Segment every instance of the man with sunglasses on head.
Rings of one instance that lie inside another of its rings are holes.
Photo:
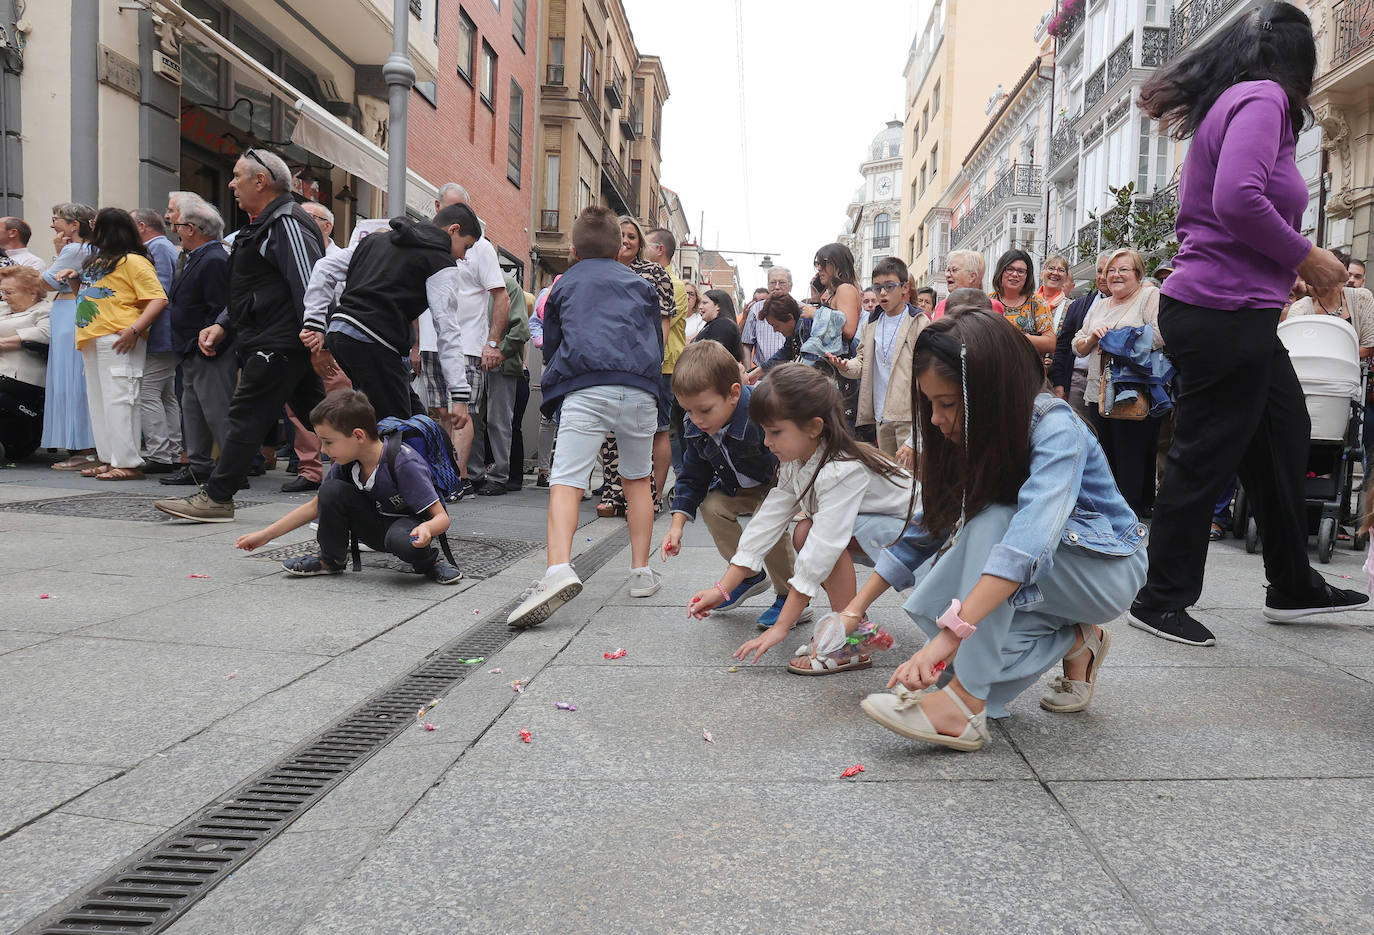
[[[314,265],[324,254],[324,241],[316,222],[291,196],[291,173],[280,156],[251,146],[237,159],[229,187],[251,220],[236,235],[229,261],[228,308],[199,337],[200,350],[210,357],[231,334],[243,368],[229,411],[225,443],[205,488],[188,498],[156,501],[155,507],[171,515],[197,522],[228,522],[234,519],[233,495],[245,481],[253,459],[285,403],[311,428],[307,416],[324,397],[323,384],[313,365],[326,366],[325,360],[314,360],[299,338],[303,323],[304,295]]]

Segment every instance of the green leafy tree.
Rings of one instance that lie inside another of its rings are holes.
[[[1156,268],[1178,250],[1178,242],[1174,239],[1177,214],[1177,201],[1162,199],[1137,200],[1135,182],[1129,182],[1121,187],[1108,186],[1115,205],[1100,215],[1089,211],[1089,219],[1098,226],[1101,250],[1108,250],[1127,247],[1138,251],[1145,257],[1147,273],[1152,275]],[[1085,236],[1078,245],[1080,257],[1092,257],[1099,249],[1098,244]]]

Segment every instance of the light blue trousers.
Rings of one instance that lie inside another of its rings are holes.
[[[976,633],[960,645],[953,667],[962,685],[972,696],[986,700],[988,717],[1005,717],[1007,704],[1063,658],[1073,644],[1078,623],[1105,624],[1124,612],[1145,580],[1148,561],[1144,547],[1128,557],[1105,556],[1079,548],[1061,545],[1055,552],[1050,570],[1037,581],[1043,600],[1020,609],[1009,601],[1001,604],[978,624]],[[981,577],[992,548],[1003,539],[1014,514],[1014,507],[994,504],[967,522],[953,547],[935,560],[903,606],[907,613],[931,638],[940,632],[936,622],[954,599],[964,600]]]

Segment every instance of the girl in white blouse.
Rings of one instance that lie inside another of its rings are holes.
[[[874,447],[852,439],[844,421],[841,397],[833,382],[814,369],[801,364],[783,364],[771,370],[750,400],[750,418],[764,428],[765,442],[781,462],[777,482],[746,527],[737,551],[719,582],[697,593],[688,605],[688,616],[702,618],[723,602],[737,585],[763,567],[764,558],[800,509],[803,516],[792,535],[797,554],[789,594],[776,623],[760,636],[743,644],[734,655],[741,660],[751,653],[753,663],[784,639],[808,604],[824,589],[832,608],[844,608],[856,593],[854,559],[868,565],[902,533],[913,498],[912,477]],[[788,670],[808,675],[871,667],[871,649],[886,648],[887,637],[866,621],[858,633],[860,639],[827,656],[816,657],[807,652],[791,660]]]

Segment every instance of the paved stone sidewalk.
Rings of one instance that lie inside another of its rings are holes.
[[[729,651],[752,635],[762,596],[738,613],[687,622],[685,598],[717,577],[721,564],[703,531],[693,528],[654,599],[628,598],[624,550],[588,579],[584,595],[461,681],[431,714],[438,731],[407,730],[177,921],[172,933],[730,932],[895,930],[925,932],[1374,932],[1374,891],[1367,885],[1374,789],[1374,616],[1358,612],[1315,625],[1276,627],[1259,619],[1261,564],[1233,541],[1213,544],[1202,615],[1218,633],[1219,647],[1197,650],[1151,638],[1119,622],[1094,707],[1084,715],[1050,716],[1027,691],[979,754],[922,749],[870,723],[856,707],[921,640],[890,596],[877,611],[900,645],[870,671],[809,680],[785,673],[783,653],[732,673]],[[216,526],[12,512],[6,506],[85,495],[144,496],[162,492],[155,484],[108,485],[27,467],[0,472],[0,698],[0,932],[17,929],[299,743],[509,600],[543,564],[537,549],[497,576],[446,589],[381,568],[321,581],[288,580],[272,563],[233,551],[232,540],[304,499],[254,491],[238,523]],[[454,532],[518,544],[542,541],[544,491],[455,505]],[[579,552],[622,529],[585,508]],[[1360,557],[1346,550],[1321,571],[1360,586]],[[858,762],[866,771],[852,781],[838,775]]]

